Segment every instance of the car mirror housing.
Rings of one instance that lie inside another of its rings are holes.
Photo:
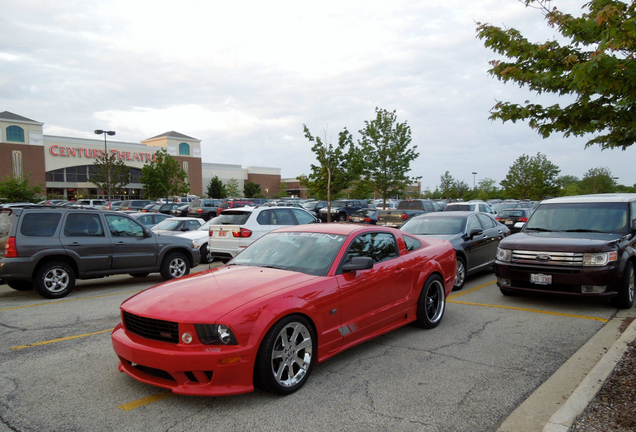
[[[469,234],[469,236],[471,239],[475,237],[483,234],[483,230],[481,229],[473,229]]]
[[[355,257],[350,260],[352,261],[342,265],[342,272],[346,272],[371,269],[373,266],[373,259],[369,257]]]

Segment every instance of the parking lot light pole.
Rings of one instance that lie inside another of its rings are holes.
[[[477,173],[478,172],[472,172],[472,173],[474,177],[473,186],[473,191],[475,188],[475,181],[476,177],[475,177]]]
[[[100,135],[104,135],[105,157],[109,158],[108,157],[107,142],[107,135],[113,136],[117,133],[115,131],[95,130],[94,133]],[[110,188],[111,187],[110,180],[110,171],[111,167],[109,162],[108,169],[108,182],[107,199],[109,203],[111,201]]]

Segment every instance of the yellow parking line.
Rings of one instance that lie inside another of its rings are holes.
[[[552,315],[585,319],[594,320],[602,322],[608,322],[609,320],[607,319],[595,317],[571,314],[552,312],[540,310],[508,306],[498,305],[494,305],[477,303],[457,301],[450,300],[449,303],[463,304],[466,305],[478,306],[498,308],[515,310]]]
[[[153,395],[134,401],[121,405],[117,407],[125,411],[129,411],[143,406],[174,396],[172,392],[164,392]]]
[[[79,335],[66,337],[47,341],[39,342],[21,346],[11,347],[11,350],[17,350],[26,348],[39,346],[43,345],[75,339],[104,333],[112,331],[112,327],[111,329],[102,330],[102,331],[95,332]]]
[[[497,280],[492,280],[476,287],[452,294],[447,297],[448,300],[450,300],[473,292],[491,285],[495,283],[496,281]]]
[[[119,295],[124,295],[141,292],[143,290],[136,290],[134,291],[122,292],[95,296],[85,297],[79,298],[67,299],[55,301],[45,301],[41,303],[37,303],[28,305],[9,307],[5,308],[1,308],[0,311],[4,311],[25,308],[44,306],[55,304],[70,302],[85,300],[102,298],[107,297]]]

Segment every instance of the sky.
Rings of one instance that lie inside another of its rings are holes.
[[[410,176],[421,177],[422,190],[435,190],[445,172],[471,186],[486,178],[501,182],[519,156],[543,154],[565,174],[581,178],[591,168],[608,168],[620,185],[636,185],[636,170],[632,169],[636,149],[601,151],[599,147],[584,148],[589,137],[565,138],[558,134],[544,140],[524,122],[508,123],[488,120],[489,112],[498,100],[522,103],[527,100],[547,105],[568,102],[549,95],[536,95],[512,83],[505,84],[488,75],[489,61],[499,57],[476,38],[477,22],[516,28],[531,41],[540,42],[558,37],[539,11],[516,0],[447,0],[443,2],[394,0],[242,1],[185,0],[178,2],[123,0],[84,1],[0,0],[0,111],[8,111],[44,123],[44,134],[95,139],[94,129],[116,130],[116,141],[137,142],[172,130],[201,140],[203,162],[280,168],[283,179],[310,173],[310,165],[317,162],[302,128],[335,144],[340,131],[347,127],[356,141],[366,122],[374,119],[376,107],[396,112],[397,121],[409,124],[419,157],[412,162]],[[585,0],[553,0],[552,5],[578,16]]]

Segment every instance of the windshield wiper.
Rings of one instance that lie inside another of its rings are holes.
[[[590,233],[594,232],[595,233],[600,233],[604,231],[585,229],[572,229],[570,230],[562,230],[565,232],[575,232]]]
[[[271,265],[260,265],[260,267],[267,268],[283,270],[286,270],[283,267]]]
[[[552,232],[555,230],[553,230],[542,228],[536,227],[538,228],[532,228],[526,227],[526,231],[533,230],[533,231],[548,232]]]

